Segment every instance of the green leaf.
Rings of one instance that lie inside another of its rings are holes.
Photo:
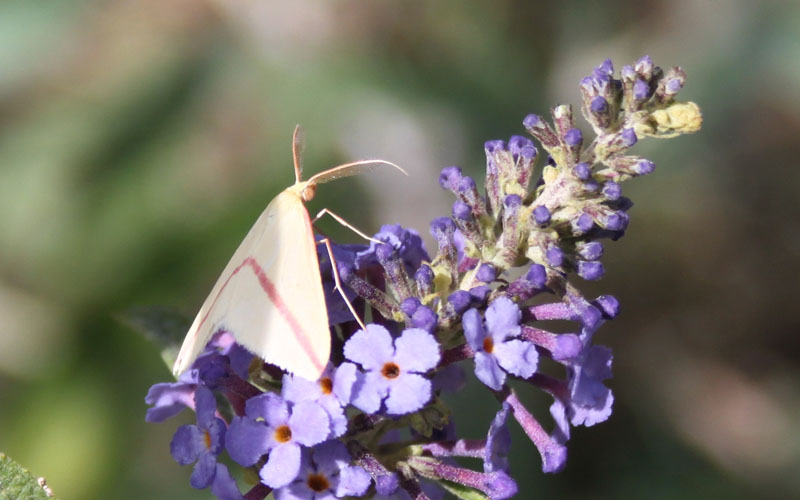
[[[0,500],[52,500],[55,496],[46,484],[44,478],[36,478],[29,472],[21,466],[12,460],[4,453],[0,453]]]
[[[437,482],[437,484],[456,497],[463,500],[489,500],[489,497],[474,489],[457,483],[442,480]]]
[[[172,308],[160,306],[133,308],[122,314],[118,315],[118,319],[131,328],[140,332],[149,340],[161,348],[162,358],[167,365],[171,369],[173,365],[181,344],[191,324],[190,319],[183,314]]]

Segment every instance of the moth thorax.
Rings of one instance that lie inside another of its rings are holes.
[[[307,202],[313,199],[315,195],[317,186],[316,184],[307,184],[303,190],[301,196],[304,202]]]

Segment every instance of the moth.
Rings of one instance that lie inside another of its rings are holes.
[[[330,331],[320,272],[312,221],[304,204],[315,196],[317,185],[341,178],[359,174],[381,165],[391,166],[406,174],[399,166],[384,160],[362,160],[337,166],[314,175],[306,181],[302,181],[302,151],[304,143],[302,129],[297,125],[293,135],[293,152],[295,183],[276,196],[267,206],[243,240],[224,269],[199,311],[187,334],[173,367],[173,373],[178,376],[190,367],[216,331],[224,329],[232,334],[237,342],[264,360],[294,374],[310,380],[317,380],[327,365],[330,353]],[[371,239],[325,208],[317,217],[326,212],[367,239]],[[360,319],[341,290],[335,264],[333,269],[338,288],[359,323]],[[323,239],[333,264],[334,258],[328,241]]]

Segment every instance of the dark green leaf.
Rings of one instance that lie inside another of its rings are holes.
[[[36,478],[29,472],[21,466],[12,460],[4,453],[0,453],[0,500],[52,500],[55,496],[46,484],[44,478]]]

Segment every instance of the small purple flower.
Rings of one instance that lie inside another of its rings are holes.
[[[601,382],[611,377],[611,366],[613,358],[611,350],[606,347],[594,345],[585,350],[580,363],[576,363],[570,370],[569,385],[571,397],[566,412],[573,426],[581,425],[588,426],[607,420],[612,411],[613,399],[613,393]]]
[[[293,404],[284,400],[274,393],[267,393],[250,399],[246,403],[245,417],[235,417],[229,428],[227,443],[227,449],[232,459],[241,465],[248,467],[254,465],[265,453],[269,452],[268,460],[259,473],[264,484],[274,488],[279,488],[294,480],[300,470],[301,454],[301,446],[312,446],[326,439],[330,431],[330,420],[328,414],[319,404],[312,401],[303,401]]]
[[[368,473],[362,467],[350,465],[351,458],[344,444],[336,440],[329,440],[311,449],[303,449],[299,474],[292,482],[274,491],[275,500],[329,500],[346,497],[363,495],[369,487],[371,479]]]
[[[207,387],[199,386],[195,393],[195,405],[197,417],[197,425],[185,425],[178,428],[170,444],[170,451],[176,461],[183,466],[196,462],[190,480],[191,485],[195,488],[202,489],[210,486],[221,491],[238,491],[225,466],[217,463],[217,457],[224,448],[226,426],[224,421],[215,416],[216,406],[216,401],[212,392]],[[220,468],[226,469],[224,473],[218,474]],[[227,482],[232,484],[222,484]]]
[[[359,330],[347,342],[344,347],[344,355],[352,361],[361,365],[365,371],[353,389],[352,404],[368,413],[376,413],[384,403],[388,414],[398,415],[413,412],[421,408],[431,399],[431,382],[423,374],[436,366],[440,358],[439,345],[433,336],[426,331],[418,328],[407,329],[395,340],[384,326],[369,324],[365,330]]]
[[[463,315],[463,326],[466,339],[475,353],[475,374],[482,382],[494,390],[500,390],[505,382],[507,372],[527,379],[536,372],[538,361],[538,354],[533,343],[516,339],[521,333],[520,323],[521,315],[519,307],[508,298],[499,297],[491,303],[486,312],[486,327],[477,309],[470,309]]]
[[[374,234],[374,238],[392,247],[405,264],[408,270],[416,270],[422,262],[430,260],[421,237],[415,230],[404,228],[397,224],[392,225],[383,225],[378,233]],[[372,241],[367,249],[357,252],[355,259],[356,268],[361,269],[369,265],[379,263],[376,254],[377,248],[380,244]]]
[[[221,379],[230,375],[232,371],[237,375],[243,378],[247,378],[247,367],[254,356],[237,344],[230,333],[223,331],[219,331],[212,336],[204,350],[193,363],[190,369],[180,375],[177,382],[154,384],[149,390],[144,402],[153,406],[147,410],[145,421],[150,422],[161,422],[178,414],[185,408],[194,408],[195,394],[198,385],[204,385],[210,388],[215,388]],[[243,377],[240,372],[245,372]]]
[[[351,385],[354,378],[351,374],[353,365],[345,363],[339,369],[335,369],[330,363],[317,381],[311,381],[294,375],[285,375],[283,379],[282,396],[286,401],[297,404],[303,401],[310,401],[318,403],[327,412],[330,419],[330,433],[329,438],[340,437],[347,429],[347,420],[343,407],[350,401],[341,399],[335,388],[347,384],[347,380],[352,378]],[[337,376],[340,380],[337,385]]]

